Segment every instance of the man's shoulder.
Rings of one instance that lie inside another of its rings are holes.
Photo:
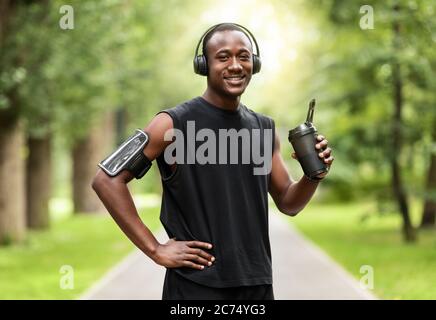
[[[181,115],[190,111],[192,111],[192,108],[197,105],[199,104],[198,97],[185,101],[180,103],[175,106],[163,110],[160,112],[166,112],[173,113],[179,115]]]
[[[242,104],[243,107],[249,115],[258,119],[263,123],[266,123],[271,125],[272,126],[276,125],[272,117],[269,116],[260,112],[257,112],[253,110],[246,106],[247,105]]]
[[[195,107],[200,103],[198,97],[191,99],[178,104],[172,107],[164,109],[158,112],[158,114],[165,113],[169,115],[172,119],[174,128],[179,128],[183,127],[183,123],[188,119],[192,117],[193,112],[199,109]]]

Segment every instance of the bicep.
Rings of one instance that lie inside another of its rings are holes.
[[[150,123],[146,126],[144,130],[149,136],[149,142],[144,149],[144,153],[151,162],[158,157],[172,141],[171,140],[167,141],[165,139],[165,134],[172,134],[173,125],[173,121],[171,117],[166,113],[160,113],[154,117]]]

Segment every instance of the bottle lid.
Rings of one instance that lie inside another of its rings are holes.
[[[313,125],[312,123],[303,123],[293,129],[292,128],[289,132],[288,140],[290,141],[298,137],[305,135],[309,133],[312,133],[316,131],[316,129]]]

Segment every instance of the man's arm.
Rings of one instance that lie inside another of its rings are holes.
[[[93,188],[106,208],[118,225],[130,240],[143,252],[157,263],[168,268],[181,267],[189,267],[202,270],[204,266],[210,265],[214,258],[202,249],[211,249],[211,244],[198,241],[176,241],[172,239],[165,244],[160,244],[156,239],[152,233],[142,221],[139,216],[131,195],[127,186],[128,182],[133,179],[133,175],[127,170],[123,170],[119,175],[112,177],[108,176],[103,170],[99,169],[92,183]],[[144,149],[144,153],[151,162],[158,157],[172,141],[165,141],[164,138],[165,133],[173,128],[173,123],[171,117],[165,113],[161,113],[156,116],[144,130],[149,136],[149,142]]]
[[[305,207],[312,197],[317,188],[319,182],[311,181],[304,175],[298,182],[293,180],[290,176],[280,152],[280,141],[276,132],[275,139],[275,147],[273,152],[271,178],[270,193],[276,205],[281,212],[290,216],[294,216],[300,212]],[[332,150],[327,147],[327,140],[325,140],[323,136],[318,135],[318,143],[316,147],[321,154],[321,156],[329,167],[334,159],[330,156]],[[325,150],[321,152],[324,148]]]

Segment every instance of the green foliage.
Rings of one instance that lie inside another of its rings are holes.
[[[363,14],[358,11],[362,4],[358,1],[319,0],[306,7],[310,10],[318,9],[317,24],[323,34],[308,52],[314,56],[313,81],[309,84],[321,98],[319,105],[327,110],[328,121],[316,120],[329,130],[328,138],[334,148],[335,158],[334,171],[353,171],[353,176],[331,175],[332,185],[339,186],[334,190],[348,198],[350,194],[349,189],[359,190],[361,195],[367,194],[369,184],[374,186],[373,192],[375,196],[386,192],[389,186],[389,160],[397,151],[392,148],[392,127],[393,101],[392,66],[396,63],[400,64],[404,90],[403,126],[404,152],[399,155],[403,173],[410,189],[420,193],[425,180],[429,157],[428,149],[431,144],[430,134],[436,118],[435,99],[435,85],[434,74],[436,62],[434,50],[429,49],[434,45],[436,33],[433,15],[435,10],[433,1],[392,1],[382,2],[370,1],[364,4],[373,6],[374,18],[374,29],[362,30],[358,24]],[[400,34],[398,39],[394,39],[393,32],[394,23],[400,24]],[[398,4],[399,10],[394,9]]]
[[[190,94],[185,85],[174,64],[173,53],[180,51],[175,46],[187,48],[186,39],[179,37],[176,30],[186,27],[190,21],[188,17],[176,19],[184,11],[192,10],[194,2],[171,1],[171,2],[107,0],[95,2],[72,1],[68,3],[74,10],[74,29],[62,30],[58,24],[63,14],[58,11],[64,3],[60,1],[37,2],[27,5],[20,2],[12,20],[12,33],[5,40],[0,57],[0,109],[10,107],[7,91],[19,89],[20,105],[20,115],[26,119],[30,134],[40,136],[50,133],[63,136],[70,144],[87,135],[88,131],[107,109],[127,109],[132,115],[130,120],[143,120],[133,125],[142,127],[163,106],[172,106]],[[169,74],[174,73],[173,80],[161,81]],[[187,54],[179,56],[187,58]]]

